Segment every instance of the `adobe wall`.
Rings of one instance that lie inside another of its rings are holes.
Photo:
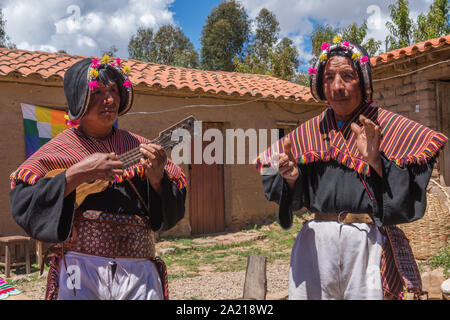
[[[438,130],[437,119],[437,98],[436,81],[450,81],[450,63],[444,63],[433,66],[433,64],[450,59],[450,51],[447,47],[445,50],[438,51],[431,54],[423,54],[419,55],[413,59],[404,59],[400,61],[378,67],[373,67],[373,79],[374,97],[375,105],[403,115],[409,118],[433,129]],[[412,73],[407,75],[398,77],[396,76],[409,73]],[[384,80],[378,80],[376,79],[392,78]]]

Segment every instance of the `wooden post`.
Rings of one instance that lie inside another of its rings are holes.
[[[36,240],[36,258],[38,266],[39,270],[40,269],[43,262],[42,260],[43,258],[43,243],[40,241]]]
[[[26,274],[30,274],[31,272],[30,254],[30,247],[29,242],[25,242],[25,256],[26,270]]]
[[[9,278],[10,276],[11,258],[10,244],[9,243],[5,243],[5,272],[6,278]]]
[[[266,298],[267,289],[266,266],[267,257],[259,255],[249,255],[248,258],[247,268],[246,273],[244,287],[243,299],[265,300]]]

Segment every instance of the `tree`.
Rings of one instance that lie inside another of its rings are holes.
[[[167,65],[194,68],[198,67],[198,54],[193,45],[189,39],[178,26],[166,25],[162,25],[155,34],[151,28],[138,28],[137,33],[131,37],[128,46],[129,58],[148,62],[152,62]]]
[[[3,15],[2,10],[0,7],[0,47],[3,47],[12,49],[16,47],[14,43],[11,42],[9,37],[7,35],[5,29],[6,24],[6,20]]]
[[[194,68],[198,66],[198,55],[193,45],[187,36],[183,32],[179,26],[163,25],[156,33],[153,39],[153,44],[150,50],[150,60],[157,63],[168,65],[189,67]]]
[[[291,81],[295,77],[297,68],[299,67],[299,57],[297,49],[294,45],[292,40],[285,37],[280,42],[275,49],[271,54],[271,58],[272,72],[273,76],[286,80]]]
[[[336,35],[341,35],[342,39],[348,41],[359,44],[368,51],[370,56],[375,56],[383,43],[372,38],[366,39],[368,27],[365,19],[361,25],[359,25],[355,22],[346,27],[341,28],[334,28],[330,25],[317,25],[314,31],[311,33],[312,49],[313,58],[309,61],[312,66],[317,60],[321,52],[321,44],[325,42],[333,43],[333,40]]]
[[[279,23],[274,13],[264,8],[260,10],[256,20],[256,28],[252,43],[245,49],[246,55],[242,58],[235,56],[234,61],[234,71],[238,72],[260,74],[270,75],[285,80],[292,81],[295,77],[299,63],[299,58],[297,49],[291,39],[285,38],[278,40],[279,29]]]
[[[107,55],[111,57],[117,56],[116,55],[116,54],[118,51],[117,47],[114,45],[113,44],[110,48],[105,51],[102,51],[100,55],[101,56]]]
[[[360,27],[356,22],[355,22],[347,27],[342,29],[341,33],[343,39],[351,42],[360,44],[364,48],[367,50],[370,56],[375,56],[380,48],[383,42],[378,41],[373,38],[371,38],[364,40],[366,37],[368,28],[367,25],[367,20],[364,20]]]
[[[209,70],[216,70],[233,71],[233,60],[235,56],[241,56],[245,43],[248,41],[250,32],[250,22],[247,14],[244,8],[235,0],[228,0],[220,3],[218,7],[213,8],[210,14],[206,19],[206,23],[203,27],[201,41],[202,46],[201,53],[201,60],[203,68]]]
[[[310,61],[310,65],[314,65],[318,59],[318,58],[321,53],[321,47],[322,43],[326,42],[331,43],[336,35],[339,34],[339,28],[334,28],[328,24],[324,26],[318,23],[311,34],[312,50],[313,57]]]
[[[263,7],[256,18],[256,32],[254,38],[254,43],[249,47],[263,60],[267,59],[268,55],[268,51],[278,40],[278,35],[280,30],[279,23],[275,15],[270,11]]]
[[[409,1],[405,0],[397,0],[397,2],[393,4],[389,5],[391,21],[386,22],[386,26],[391,34],[386,37],[386,51],[389,51],[409,46],[411,43],[413,32],[414,22],[409,16]]]
[[[149,62],[150,56],[150,52],[153,41],[153,29],[149,28],[139,27],[135,35],[132,36],[129,42],[128,47],[129,58],[147,62]]]
[[[422,13],[417,17],[417,23],[416,27],[414,31],[414,41],[419,42],[424,41],[446,35],[450,33],[450,20],[449,16],[450,6],[450,2],[447,0],[435,0],[430,6],[429,11],[426,15]]]

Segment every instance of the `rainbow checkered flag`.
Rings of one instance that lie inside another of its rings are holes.
[[[36,106],[22,103],[21,106],[23,115],[24,123],[26,147],[26,159],[35,152],[43,145],[68,127],[65,118],[66,112],[59,110]]]
[[[65,116],[68,114],[64,111],[21,103],[22,112],[23,114],[25,134],[26,146],[26,159],[30,156],[42,146],[61,132],[67,128],[75,127],[78,125],[72,125],[66,121]],[[118,129],[118,120],[116,120],[113,125]]]

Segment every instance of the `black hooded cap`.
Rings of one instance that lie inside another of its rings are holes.
[[[89,104],[90,97],[89,82],[90,65],[92,64],[92,59],[86,58],[72,65],[65,73],[63,83],[64,91],[69,109],[68,113],[70,120],[79,120],[85,113]],[[121,99],[119,107],[118,114],[120,116],[128,112],[132,105],[133,99],[133,88],[131,87],[127,89],[123,86],[124,78],[122,74],[115,68],[109,65],[102,65],[102,67],[107,68],[115,74],[117,79],[120,79],[117,84],[119,89]]]

